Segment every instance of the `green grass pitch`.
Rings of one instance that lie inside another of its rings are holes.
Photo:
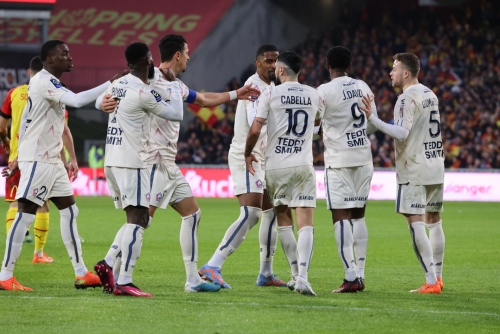
[[[51,226],[46,252],[56,260],[52,265],[31,265],[33,244],[25,244],[14,273],[21,283],[33,288],[34,292],[14,292],[0,291],[0,333],[161,333],[330,333],[334,332],[441,333],[500,332],[500,295],[498,286],[500,274],[500,203],[446,203],[443,216],[446,239],[446,250],[443,275],[445,288],[441,295],[416,295],[408,292],[424,283],[424,276],[412,248],[409,233],[403,218],[393,212],[394,202],[369,202],[367,213],[369,240],[366,273],[366,289],[363,293],[335,295],[330,292],[341,284],[343,273],[334,239],[332,222],[324,201],[319,201],[315,216],[315,244],[309,279],[318,297],[297,295],[284,288],[260,288],[255,286],[259,265],[258,227],[251,230],[244,243],[226,262],[223,268],[224,278],[234,289],[208,294],[183,292],[185,274],[179,243],[180,218],[172,209],[158,210],[152,227],[145,232],[142,253],[135,271],[134,283],[155,296],[151,299],[104,295],[100,289],[76,290],[73,286],[73,270],[60,236],[58,211],[51,205]],[[111,198],[78,197],[76,202],[80,210],[78,221],[79,230],[84,239],[83,256],[88,269],[104,256],[117,230],[125,221],[124,213],[114,209]],[[220,241],[226,229],[238,215],[238,205],[236,199],[197,199],[203,212],[199,232],[199,267],[207,261]],[[289,280],[289,269],[279,244],[274,263],[275,273],[285,280]],[[4,253],[5,228],[0,230],[0,254]],[[5,213],[8,204],[2,203],[0,212]]]

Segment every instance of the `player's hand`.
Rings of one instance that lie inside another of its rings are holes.
[[[74,161],[70,161],[70,162],[67,169],[69,178],[71,182],[75,181],[78,175],[79,170],[78,165],[76,160]]]
[[[2,141],[3,147],[3,149],[6,154],[10,154],[10,139],[8,138],[4,138],[6,139]]]
[[[112,113],[115,109],[117,105],[118,104],[116,99],[112,98],[112,96],[111,94],[107,94],[103,97],[102,102],[100,108],[103,111],[107,113]]]
[[[3,169],[1,173],[3,177],[4,177],[8,179],[9,178],[17,172],[19,168],[18,167],[18,158],[15,158],[9,165],[9,166]]]
[[[246,167],[249,172],[253,175],[255,175],[255,170],[253,167],[253,162],[259,162],[253,154],[250,154],[250,156],[246,157],[245,158]]]
[[[365,95],[367,96],[363,96],[362,101],[363,103],[364,104],[359,106],[360,110],[364,111],[368,120],[372,114],[371,107],[371,103],[372,99],[368,96],[370,95]]]
[[[242,100],[254,101],[259,97],[261,92],[260,91],[257,87],[252,87],[252,83],[249,84],[244,86],[237,90],[236,91],[237,95],[237,99]]]
[[[121,77],[126,75],[131,72],[130,71],[129,69],[125,69],[127,70],[123,70],[117,73],[110,81],[111,83],[117,79],[121,78]]]
[[[159,68],[159,69],[162,74],[164,79],[170,82],[175,81],[176,79],[175,75],[172,69],[170,68]]]

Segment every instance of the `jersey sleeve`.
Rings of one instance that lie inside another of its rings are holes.
[[[269,114],[271,96],[272,92],[272,88],[271,86],[262,92],[259,98],[257,105],[257,112],[255,117],[259,117],[262,118],[267,119]]]
[[[15,89],[10,89],[12,90],[9,90],[7,95],[2,105],[1,110],[1,116],[7,119],[10,119],[12,116],[12,93],[14,90]]]
[[[326,101],[323,90],[320,90],[318,87],[318,108],[315,119],[318,120],[322,119],[324,115],[326,107]]]
[[[374,94],[367,84],[365,82],[364,92],[364,96],[368,95],[371,101],[371,110],[372,114],[378,117],[378,113],[376,107]],[[373,133],[378,130],[372,123],[368,122],[367,127],[367,133],[369,134]]]
[[[66,94],[69,90],[63,87],[60,81],[52,77],[46,76],[42,78],[40,78],[43,85],[43,96],[47,99],[55,102],[59,102],[61,100],[62,96]]]
[[[414,115],[416,107],[415,103],[413,99],[408,97],[398,100],[395,111],[399,114],[395,117],[396,123],[395,125],[401,126],[405,128],[410,132],[412,128]]]
[[[193,103],[196,97],[196,92],[192,90],[191,90],[180,80],[176,80],[179,85],[182,97],[182,100],[188,103]]]

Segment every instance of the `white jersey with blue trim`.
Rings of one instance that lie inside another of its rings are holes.
[[[56,163],[61,162],[60,153],[63,147],[62,134],[64,130],[65,114],[65,105],[59,101],[65,93],[70,92],[63,87],[59,80],[47,71],[43,69],[30,79],[28,90],[28,100],[23,115],[26,120],[26,125],[23,137],[19,147],[19,154],[18,161],[40,161],[52,163]]]
[[[253,120],[255,116],[259,101],[260,100],[252,101],[239,100],[238,103],[235,116],[234,129],[234,135],[230,147],[228,158],[228,164],[232,166],[239,165],[245,165],[244,153],[247,136],[250,128],[249,120]],[[259,161],[259,163],[263,163],[265,159],[265,148],[267,141],[267,127],[265,124],[262,128],[258,141],[252,153]],[[249,77],[245,83],[245,85],[252,83],[252,86],[258,88],[262,93],[269,85],[262,80],[256,72],[255,74]],[[275,85],[272,82],[271,85]]]
[[[409,87],[400,95],[394,109],[394,125],[406,128],[409,132],[408,137],[403,141],[395,140],[395,154],[397,178],[398,184],[426,185],[439,184],[444,183],[444,152],[441,134],[440,115],[438,105],[438,99],[432,90],[421,84],[417,84]]]
[[[118,104],[114,111],[109,116],[106,144],[105,167],[111,167],[138,168],[147,168],[146,161],[149,155],[149,143],[151,119],[151,113],[159,113],[165,109],[166,103],[160,92],[150,85],[146,84],[136,76],[129,74],[114,81],[112,85],[107,89],[106,94],[111,94],[113,99],[117,99]]]
[[[173,122],[151,114],[151,127],[149,151],[147,162],[148,164],[161,163],[168,165],[175,164],[175,159],[177,152],[177,144],[179,136],[180,122]],[[164,79],[162,74],[157,67],[155,69],[155,78],[150,80],[150,83],[154,89],[158,90],[164,100],[170,100],[172,83]],[[194,91],[189,90],[187,86],[180,80],[175,80],[179,83],[183,100],[189,103],[195,102],[196,94]]]
[[[277,86],[270,86],[261,94],[256,117],[267,119],[267,128],[268,138],[266,152],[265,169],[269,170],[300,166],[313,166],[312,145],[313,131],[315,119],[319,119],[322,112],[322,103],[318,91],[312,87],[295,82],[285,82]]]

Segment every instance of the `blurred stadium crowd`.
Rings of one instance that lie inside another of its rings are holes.
[[[329,81],[329,74],[325,67],[327,50],[334,45],[343,45],[352,50],[353,62],[349,76],[363,80],[368,83],[375,95],[379,117],[386,121],[392,119],[393,107],[400,92],[392,88],[389,73],[392,67],[392,56],[399,52],[411,52],[417,54],[421,61],[420,82],[434,90],[440,101],[441,124],[446,158],[445,164],[447,168],[500,168],[500,3],[484,1],[475,8],[464,7],[449,14],[437,11],[432,7],[411,8],[404,12],[388,5],[378,11],[372,11],[367,8],[354,12],[344,7],[339,24],[334,30],[317,35],[311,34],[304,43],[294,48],[303,57],[303,67],[299,81],[314,87]],[[191,123],[179,141],[177,163],[200,164],[227,164],[227,156],[233,133],[233,124],[237,101],[233,101],[223,106],[224,116],[211,127],[197,119]],[[378,131],[371,136],[374,165],[378,167],[394,167],[393,140]],[[223,89],[230,90],[238,88],[256,70],[252,64],[239,79],[235,78]],[[314,164],[318,166],[324,165],[321,140],[314,143]]]

